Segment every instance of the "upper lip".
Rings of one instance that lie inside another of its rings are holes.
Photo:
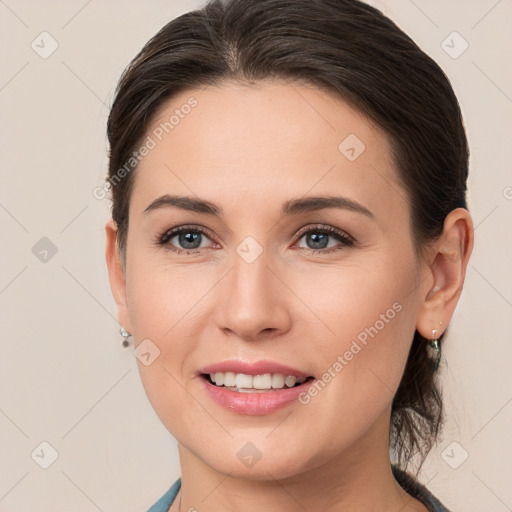
[[[225,373],[229,372],[246,374],[247,375],[282,374],[286,376],[307,377],[311,375],[304,372],[286,365],[277,362],[264,360],[255,362],[248,362],[240,360],[227,360],[206,366],[199,370],[199,373],[206,374],[220,372]]]

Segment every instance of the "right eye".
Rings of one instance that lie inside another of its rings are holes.
[[[208,245],[204,243],[206,240],[210,240],[205,229],[198,226],[181,226],[168,230],[158,237],[157,243],[169,250],[176,253],[195,254],[208,247]]]

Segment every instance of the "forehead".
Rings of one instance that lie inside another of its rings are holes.
[[[273,81],[247,85],[230,83],[182,92],[162,107],[152,121],[146,134],[150,149],[137,168],[132,200],[134,209],[142,211],[150,200],[165,193],[197,195],[228,206],[264,203],[269,207],[274,200],[276,207],[288,198],[311,193],[317,195],[337,191],[365,203],[386,208],[383,192],[405,199],[405,193],[398,183],[386,134],[366,117],[335,96],[308,85]]]

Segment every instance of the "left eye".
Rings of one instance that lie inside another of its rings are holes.
[[[306,247],[298,245],[302,248],[313,251],[325,249],[330,249],[341,245],[342,246],[348,247],[353,245],[353,240],[348,236],[343,233],[336,230],[316,228],[317,229],[311,229],[303,233],[299,238],[299,242],[304,240],[306,244]],[[331,251],[322,251],[326,253]]]
[[[186,249],[196,249],[202,247],[202,239],[206,238],[204,234],[200,232],[190,231],[183,231],[170,238],[170,240],[177,238],[179,243],[180,247]]]

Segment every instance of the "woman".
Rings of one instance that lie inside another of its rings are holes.
[[[110,163],[107,184],[113,194],[112,220],[106,225],[108,270],[123,335],[133,337],[142,381],[151,404],[179,446],[181,477],[150,511],[307,510],[444,511],[443,505],[405,469],[411,461],[421,462],[437,438],[442,418],[442,402],[437,382],[443,337],[459,298],[473,244],[472,223],[465,200],[469,152],[458,103],[441,69],[380,11],[354,0],[213,0],[202,9],[174,19],[148,42],[123,74],[109,118]]]

